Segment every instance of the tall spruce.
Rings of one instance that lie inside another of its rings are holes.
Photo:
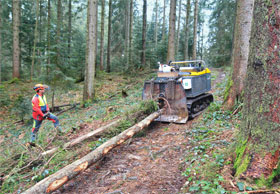
[[[83,100],[93,100],[94,98],[94,83],[95,73],[96,53],[96,40],[97,36],[96,31],[96,22],[97,18],[96,17],[96,13],[97,9],[96,8],[97,4],[97,0],[88,0],[87,24],[87,44],[86,55],[85,76],[84,91]]]
[[[72,26],[72,0],[68,0],[68,57],[69,61],[71,57],[71,42]]]
[[[0,0],[0,84],[2,80],[2,3]]]
[[[247,67],[249,52],[249,43],[251,32],[251,26],[253,17],[254,0],[249,0],[245,1],[239,0],[237,2],[237,10],[234,37],[233,49],[231,63],[233,69],[231,78],[228,84],[230,85],[229,89],[228,94],[225,98],[226,106],[229,109],[233,109],[235,102],[241,101],[241,95],[243,90]]]
[[[108,25],[108,36],[107,40],[108,38],[107,47],[107,61],[106,72],[108,72],[108,74],[111,70],[110,64],[111,62],[111,33],[112,23],[111,25],[112,19],[112,0],[109,0],[109,10]]]
[[[169,23],[168,41],[167,62],[176,60],[175,59],[175,37],[176,19],[176,0],[170,0],[170,6]]]
[[[235,173],[236,177],[244,177],[249,181],[255,182],[259,186],[270,186],[278,180],[280,167],[280,135],[279,137],[280,130],[279,126],[280,120],[280,108],[279,104],[280,100],[279,80],[280,65],[280,54],[279,50],[280,46],[280,35],[279,31],[280,21],[279,17],[280,5],[278,1],[271,1],[255,0],[252,29],[250,44],[248,66],[245,83],[244,94],[243,119],[236,145],[236,158],[234,163]]]
[[[155,42],[155,47],[157,48],[158,39],[157,35],[158,37],[158,0],[156,0],[155,7],[155,13],[156,11],[155,16],[155,32],[154,36]]]
[[[179,0],[179,10],[177,24],[176,39],[176,44],[175,48],[176,52],[176,57],[178,57],[179,46],[180,32],[181,15],[181,8],[182,0]]]
[[[49,74],[51,61],[51,35],[50,30],[51,32],[51,0],[48,0],[48,11],[47,26],[47,75]]]
[[[198,1],[200,0],[195,0],[194,18],[193,33],[193,46],[192,59],[195,60],[197,59],[196,48],[197,50],[197,29],[198,13]]]
[[[57,68],[58,66],[61,70],[61,55],[60,46],[61,40],[60,42],[61,36],[61,31],[62,15],[62,4],[61,0],[57,0],[57,24],[56,31],[57,29],[56,36],[56,62]]]
[[[130,17],[129,25],[130,23],[129,32],[129,64],[132,65],[132,51],[133,53],[132,47],[133,49],[132,45],[133,33],[132,35],[133,31],[133,0],[130,0],[130,15],[129,19]]]
[[[143,0],[143,17],[142,34],[142,43],[141,60],[141,65],[144,67],[146,63],[146,36],[147,20],[147,0]]]
[[[39,0],[36,0],[36,20],[35,24],[34,37],[33,49],[32,58],[31,71],[30,76],[30,80],[32,80],[34,73],[34,69],[35,57],[36,49],[38,38],[38,31],[39,15],[39,11],[40,7],[39,7],[40,5]]]
[[[13,0],[12,17],[13,15],[13,78],[20,78],[20,44],[19,40],[20,24],[20,0]]]
[[[101,0],[101,28],[100,43],[100,70],[103,71],[104,67],[103,68],[104,64],[104,25],[105,9],[105,0]]]
[[[130,11],[129,7],[130,5],[130,1],[126,1],[125,4],[125,43],[124,48],[125,54],[124,52],[125,61],[125,65],[126,63],[125,69],[128,69],[129,65],[129,31],[130,23],[129,25],[130,19],[130,15],[129,11]]]
[[[191,7],[190,0],[187,0],[186,14],[185,29],[185,38],[184,53],[184,58],[185,60],[189,60],[189,19]]]
[[[165,23],[166,19],[166,0],[163,0],[163,5],[164,3],[163,10],[163,16],[162,31],[162,41],[164,41],[165,37],[165,31],[166,21]]]

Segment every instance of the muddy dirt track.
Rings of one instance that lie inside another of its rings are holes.
[[[178,193],[186,181],[185,177],[181,175],[186,167],[184,161],[187,151],[191,147],[188,144],[188,138],[185,133],[198,118],[194,119],[185,124],[174,124],[152,123],[146,131],[140,136],[133,138],[122,145],[114,149],[97,164],[90,167],[54,193],[72,194],[76,193],[85,194],[89,193],[94,194],[173,194]],[[220,73],[212,85],[215,87],[216,83],[222,81],[224,77],[224,73]]]
[[[76,178],[72,180],[59,190],[55,192],[56,194],[61,193],[75,193],[122,194],[127,194],[131,193],[135,194],[166,193],[178,193],[185,181],[183,176],[181,174],[184,169],[184,159],[186,147],[188,140],[185,136],[185,130],[190,126],[193,121],[191,121],[184,125],[172,124],[168,124],[154,123],[145,131],[144,136],[134,138],[123,145],[118,147],[111,152],[96,165],[92,166],[82,173]]]

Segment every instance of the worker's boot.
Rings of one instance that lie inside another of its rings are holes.
[[[36,144],[33,142],[28,142],[27,141],[26,146],[31,148],[32,147],[36,147]]]
[[[57,134],[58,135],[60,136],[63,135],[62,129],[61,126],[57,126],[56,128]]]
[[[29,147],[36,147],[36,146],[35,142],[37,138],[37,134],[33,132],[31,132],[31,141],[26,143],[26,146]]]

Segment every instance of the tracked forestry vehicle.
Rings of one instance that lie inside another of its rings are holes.
[[[153,79],[149,81],[145,81],[144,88],[142,94],[142,99],[147,100],[152,99],[157,101],[160,109],[164,108],[166,110],[156,121],[169,122],[182,123],[186,123],[188,119],[193,118],[201,113],[213,100],[213,96],[210,92],[211,88],[211,72],[207,67],[204,61],[200,60],[195,60],[193,61],[186,61],[170,62],[168,65],[159,63],[159,69],[157,73],[157,78]]]

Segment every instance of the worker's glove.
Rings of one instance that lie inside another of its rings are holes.
[[[49,117],[50,116],[50,112],[48,112],[44,114],[43,117],[45,119]]]

